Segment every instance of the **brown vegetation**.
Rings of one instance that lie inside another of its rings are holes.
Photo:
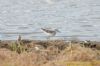
[[[19,41],[1,41],[0,44],[0,66],[67,66],[62,62],[75,61],[91,61],[91,62],[96,60],[100,60],[100,52],[99,48],[100,50],[99,42],[89,42],[89,44],[87,47],[86,43],[79,41],[81,42],[72,42],[72,46],[69,45],[69,42],[68,42],[61,40],[56,40],[40,41],[39,40],[37,41],[21,40]],[[95,46],[92,45],[97,45]],[[94,47],[91,47],[92,46]]]

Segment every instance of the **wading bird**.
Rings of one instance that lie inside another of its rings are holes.
[[[49,38],[55,36],[57,32],[61,32],[57,29],[53,29],[55,30],[50,29],[42,28],[41,29],[47,36],[48,34],[48,38],[46,39],[51,39]]]

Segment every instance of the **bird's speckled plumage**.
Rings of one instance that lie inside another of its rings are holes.
[[[50,37],[53,36],[55,36],[58,31],[57,29],[51,30],[52,29],[47,29],[41,28],[41,29],[44,33]]]

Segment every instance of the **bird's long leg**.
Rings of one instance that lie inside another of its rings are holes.
[[[47,40],[50,40],[50,36],[49,37],[48,35]]]

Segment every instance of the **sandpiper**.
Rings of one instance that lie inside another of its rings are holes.
[[[47,35],[48,35],[48,38],[46,39],[51,39],[49,38],[55,36],[57,32],[61,32],[57,29],[52,30],[52,29],[41,28],[43,32]]]

